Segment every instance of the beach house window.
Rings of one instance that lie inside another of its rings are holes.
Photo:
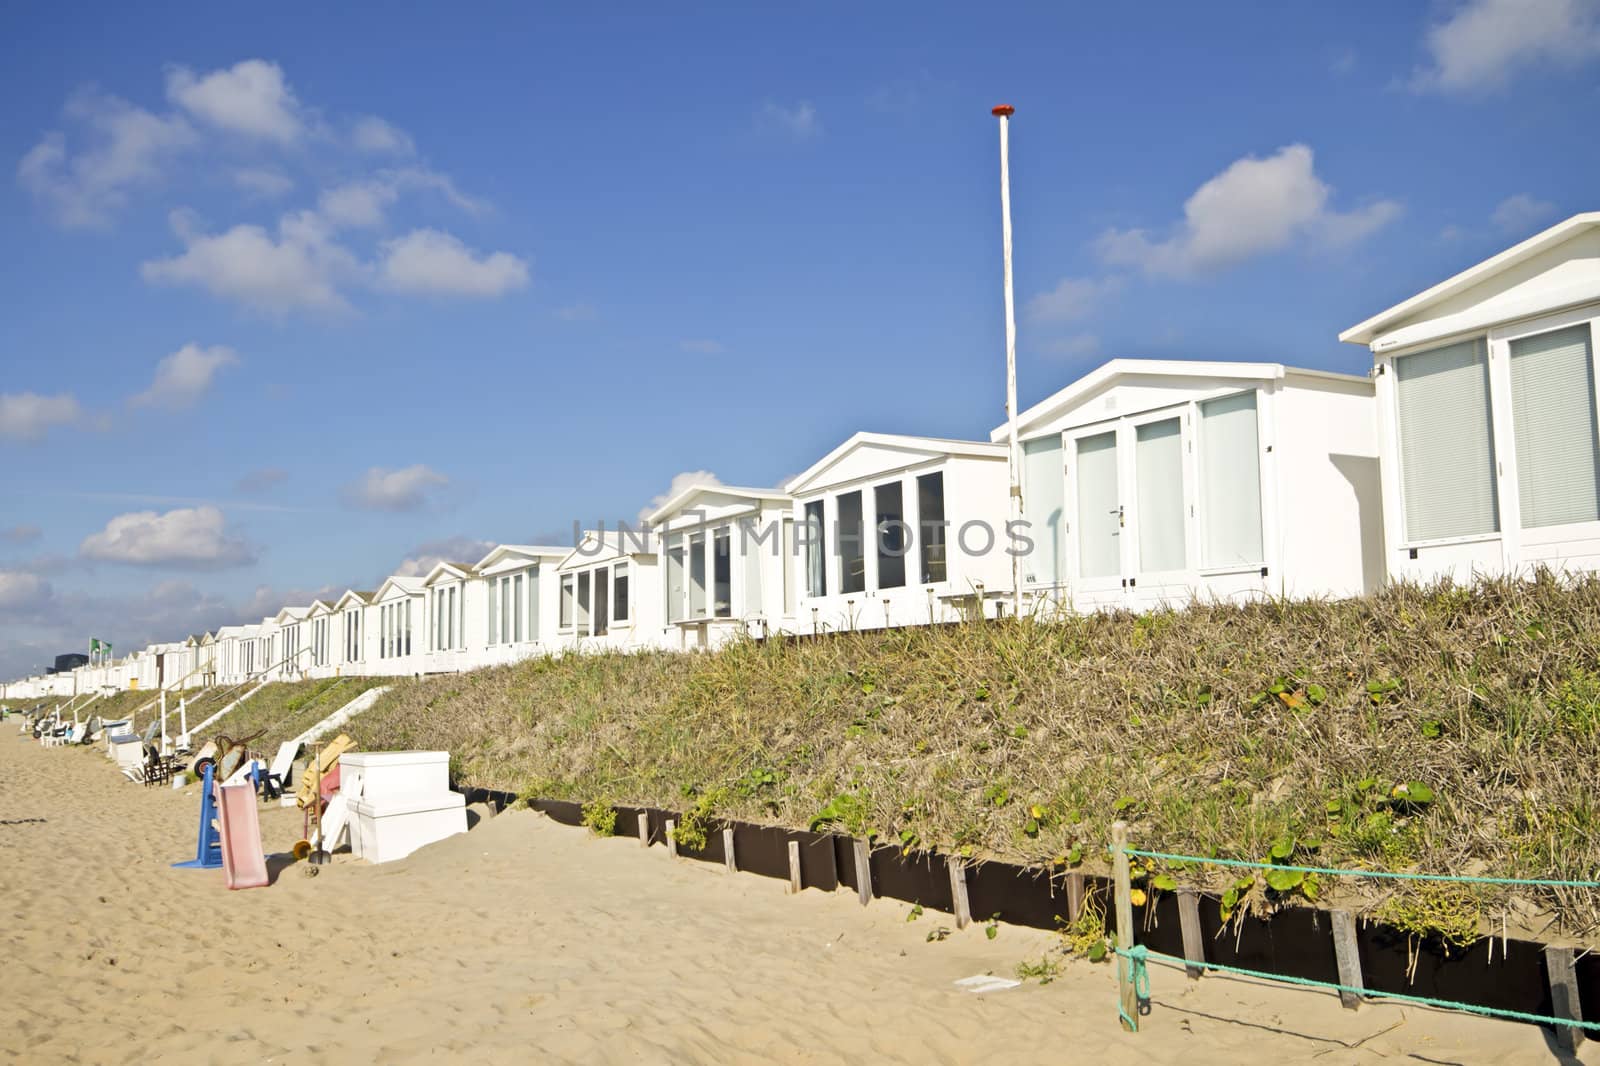
[[[781,542],[780,547],[783,596],[782,609],[786,616],[793,614],[795,606],[795,567],[796,563],[795,524],[792,517],[786,515],[781,522]]]
[[[1120,571],[1121,506],[1118,501],[1116,431],[1110,431],[1076,440],[1078,557],[1079,576],[1086,578],[1116,576]]]
[[[500,635],[501,597],[498,593],[498,578],[490,582],[486,599],[487,621],[487,643],[492,646],[502,642]]]
[[[1500,531],[1485,340],[1478,338],[1395,359],[1396,394],[1405,538],[1412,542],[1488,534]]]
[[[628,622],[630,605],[629,600],[629,565],[625,562],[619,562],[614,566],[613,589],[613,611],[614,619],[618,622]]]
[[[689,591],[690,595],[689,618],[705,618],[707,599],[705,545],[705,537],[703,533],[696,533],[689,538]]]
[[[502,591],[507,594],[514,617],[510,637],[511,642],[521,642],[524,638],[524,572],[519,572],[502,579]]]
[[[580,631],[588,629],[590,621],[591,589],[591,572],[586,570],[581,572],[577,576],[577,607],[576,624]]]
[[[408,598],[404,603],[403,613],[404,617],[403,651],[401,655],[408,656],[412,654],[412,601]]]
[[[596,637],[608,634],[610,617],[609,598],[611,569],[603,567],[592,572],[593,596],[594,606],[593,613],[594,621],[593,632]]]
[[[1600,520],[1600,456],[1597,452],[1597,434],[1590,323],[1586,322],[1573,327],[1512,340],[1509,345],[1512,416],[1521,521],[1524,527],[1539,527]]]
[[[824,506],[821,500],[807,503],[804,509],[806,549],[805,565],[807,596],[820,597],[826,595],[826,586]]]
[[[730,617],[732,613],[731,546],[731,532],[727,527],[715,531],[713,535],[713,612],[716,617]]]
[[[875,542],[877,554],[877,585],[879,589],[898,588],[905,586],[905,559],[909,546],[907,539],[908,528],[904,520],[903,486],[899,480],[874,487],[875,529]]]
[[[540,636],[540,568],[536,565],[526,571],[528,590],[528,613],[527,640],[538,640]]]
[[[666,550],[667,571],[665,584],[667,597],[666,615],[668,623],[675,623],[684,619],[684,600],[686,592],[685,573],[685,551],[681,538],[675,537],[668,542]]]
[[[1201,560],[1204,567],[1222,567],[1259,564],[1264,557],[1257,406],[1257,394],[1254,390],[1203,402],[1199,406],[1199,476]]]
[[[559,624],[564,629],[573,626],[575,598],[575,574],[562,575],[559,606]]]
[[[743,615],[750,616],[759,613],[762,607],[761,592],[761,560],[762,548],[752,539],[753,535],[748,528],[742,527],[739,539],[742,562],[742,586],[740,596]]]
[[[1135,465],[1139,558],[1142,569],[1147,572],[1177,571],[1187,568],[1186,535],[1183,481],[1183,445],[1181,419],[1171,418],[1136,426],[1135,434]]]
[[[1024,519],[1028,523],[1027,534],[1035,546],[1025,562],[1025,580],[1039,586],[1056,586],[1062,582],[1065,555],[1064,482],[1061,435],[1053,434],[1047,437],[1023,442]]]
[[[919,527],[921,532],[919,558],[923,585],[947,581],[946,537],[944,489],[942,472],[936,471],[917,477]]]
[[[448,590],[448,616],[449,620],[447,629],[448,647],[455,650],[459,645],[459,629],[457,609],[458,605],[458,585],[451,585]]]
[[[839,495],[837,499],[836,540],[836,554],[839,560],[841,593],[861,593],[865,588],[864,526],[862,493],[858,490]]]

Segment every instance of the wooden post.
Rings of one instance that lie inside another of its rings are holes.
[[[1339,983],[1353,988],[1364,988],[1354,921],[1350,913],[1344,910],[1334,910],[1330,912]],[[1362,997],[1357,993],[1340,991],[1342,1007],[1353,1010],[1359,1007]]]
[[[640,812],[637,817],[638,833],[641,847],[648,847],[649,843],[649,828],[648,815],[644,812]]]
[[[1066,884],[1068,904],[1068,922],[1074,922],[1082,915],[1085,887],[1084,874],[1074,872],[1067,875]]]
[[[799,844],[797,840],[790,840],[787,845],[789,868],[789,893],[798,894],[802,889],[802,883]]]
[[[1572,949],[1567,947],[1545,946],[1544,951],[1548,979],[1552,997],[1552,1016],[1582,1022],[1582,1015]],[[1555,1037],[1559,1047],[1569,1054],[1575,1054],[1584,1039],[1584,1031],[1576,1026],[1555,1026]]]
[[[725,864],[729,873],[737,873],[737,865],[735,856],[734,833],[733,828],[723,828],[722,835],[725,857]]]
[[[1131,894],[1130,865],[1127,850],[1128,839],[1126,823],[1119,820],[1112,825],[1113,870],[1115,887],[1116,942],[1119,952],[1116,958],[1119,996],[1124,1028],[1134,1032],[1138,1032],[1138,1001],[1133,976],[1132,960],[1119,953],[1133,946],[1133,924]]]
[[[675,838],[675,829],[676,825],[675,820],[669,818],[665,820],[665,831],[666,843],[670,857],[677,857],[677,844]]]
[[[870,846],[867,841],[852,839],[859,901],[864,906],[871,902],[873,895],[870,861]]]
[[[1180,889],[1177,896],[1179,908],[1181,935],[1185,959],[1192,964],[1205,962],[1204,943],[1201,931],[1197,894],[1192,889]],[[1202,965],[1188,965],[1185,970],[1190,979],[1197,979],[1205,973]]]
[[[970,923],[971,917],[968,896],[965,861],[956,855],[947,858],[947,868],[951,888],[952,910],[958,930],[963,929]]]

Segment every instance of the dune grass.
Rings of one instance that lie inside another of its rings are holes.
[[[250,744],[252,750],[270,753],[279,743],[297,736],[369,688],[386,682],[380,678],[352,677],[293,682],[276,682],[267,685],[206,729],[204,735],[195,737],[196,746],[223,734],[237,741],[265,729],[264,735]],[[221,703],[214,703],[204,713],[208,716],[221,708]]]

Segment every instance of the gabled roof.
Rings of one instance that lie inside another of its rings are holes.
[[[1575,215],[1498,254],[1454,275],[1442,282],[1339,333],[1339,341],[1368,345],[1385,332],[1454,296],[1485,282],[1600,225],[1600,212],[1588,212]]]
[[[689,486],[679,492],[650,514],[647,519],[649,523],[656,524],[686,508],[688,504],[703,496],[712,494],[728,496],[755,501],[771,500],[787,501],[792,498],[788,493],[780,489],[758,488],[731,486],[713,483],[703,483]]]
[[[307,618],[322,614],[328,614],[333,612],[333,605],[328,601],[320,598],[313,601],[307,611]]]
[[[450,562],[440,561],[423,577],[423,586],[430,586],[441,579],[462,580],[478,576],[476,567],[472,564],[457,562]]]
[[[930,457],[943,455],[966,456],[989,459],[1005,457],[1005,449],[988,442],[972,441],[919,436],[857,432],[803,472],[789,479],[782,487],[784,491],[796,495],[805,490],[826,470],[850,454],[866,446],[876,446],[889,449],[924,453]]]
[[[1202,379],[1277,381],[1291,374],[1340,382],[1363,383],[1369,380],[1363,376],[1289,367],[1278,363],[1133,359],[1120,358],[1109,361],[1019,414],[1017,421],[1019,434],[1026,433],[1031,426],[1047,421],[1070,409],[1085,398],[1124,379],[1144,377],[1172,377]],[[1008,436],[1008,424],[1002,423],[991,431],[991,441],[1004,442]]]
[[[376,602],[384,597],[392,588],[397,589],[408,595],[421,593],[425,581],[422,577],[394,575],[387,578],[373,595],[370,602]]]
[[[311,609],[309,605],[305,607],[283,607],[272,620],[280,625],[302,621]]]
[[[343,610],[353,602],[358,605],[365,606],[369,604],[375,593],[368,591],[352,590],[345,591],[334,605],[335,610]]]
[[[639,550],[641,542],[648,544],[649,537],[647,532],[630,533],[625,544],[620,533],[613,531],[607,532],[585,530],[577,546],[567,551],[558,564],[557,569],[567,569],[620,557],[653,557],[654,552],[646,550]]]
[[[475,564],[475,569],[481,572],[489,569],[508,558],[518,556],[530,559],[559,561],[572,551],[572,547],[563,547],[532,545],[501,544],[495,547]]]

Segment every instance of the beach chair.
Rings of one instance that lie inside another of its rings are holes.
[[[276,755],[261,778],[261,792],[264,798],[271,799],[280,798],[291,783],[293,762],[300,750],[301,745],[295,741],[287,741],[280,745]]]
[[[174,773],[182,768],[180,761],[174,757],[163,755],[154,744],[144,744],[145,761],[141,782],[147,786],[170,783]]]

